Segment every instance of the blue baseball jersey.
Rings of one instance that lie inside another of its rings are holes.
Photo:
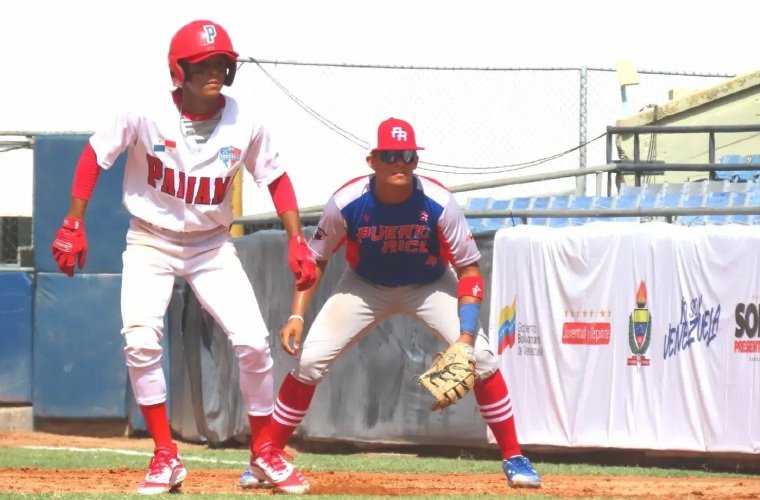
[[[309,244],[315,259],[325,261],[345,242],[346,246],[345,255],[349,265],[359,276],[373,283],[385,286],[397,286],[428,283],[439,278],[449,266],[460,267],[477,262],[481,256],[462,211],[450,191],[434,180],[417,175],[413,177],[413,192],[409,199],[400,204],[382,204],[374,194],[375,175],[373,174],[352,180],[340,188],[329,200]]]

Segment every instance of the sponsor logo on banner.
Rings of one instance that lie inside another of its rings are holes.
[[[233,146],[229,146],[223,148],[219,150],[219,158],[227,167],[231,167],[241,160],[242,150]]]
[[[629,346],[633,355],[627,359],[627,366],[649,366],[651,361],[645,354],[651,341],[651,330],[652,318],[650,312],[646,307],[647,303],[647,290],[645,282],[642,280],[639,285],[636,295],[636,307],[629,316]]]
[[[498,342],[498,353],[500,354],[507,348],[511,348],[514,346],[516,338],[516,297],[514,297],[511,305],[505,306],[500,310],[499,317]]]
[[[720,304],[711,308],[704,304],[702,296],[701,296],[688,300],[682,296],[681,300],[680,315],[678,322],[674,324],[670,324],[663,345],[663,359],[673,358],[697,345],[703,344],[708,349],[716,338],[719,326],[721,308]]]
[[[511,304],[501,308],[499,316],[498,347],[498,353],[500,354],[508,348],[511,349],[517,346],[517,355],[534,356],[543,356],[543,351],[537,325],[525,323],[517,321],[517,305],[515,296]]]
[[[563,323],[562,336],[562,343],[573,345],[609,345],[611,337],[611,324],[607,321],[598,321],[598,317],[602,319],[611,316],[611,312],[603,310],[575,310],[565,311],[565,316],[573,319],[573,321],[567,321]]]
[[[734,352],[742,354],[760,354],[760,306],[754,302],[747,303],[738,303],[735,309],[735,318],[736,324],[734,346]],[[760,361],[760,356],[756,357],[751,359]]]

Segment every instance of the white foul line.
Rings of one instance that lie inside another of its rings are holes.
[[[154,453],[123,449],[99,448],[62,447],[44,446],[22,446],[21,448],[27,449],[40,450],[67,451],[76,452],[106,452],[124,455],[152,457]],[[247,466],[249,462],[239,461],[212,459],[190,456],[181,455],[181,461],[219,464],[228,465]]]

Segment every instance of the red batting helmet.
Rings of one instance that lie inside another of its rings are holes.
[[[179,29],[171,40],[168,58],[169,67],[173,83],[176,87],[181,87],[185,79],[185,72],[180,62],[196,63],[204,59],[217,54],[224,54],[229,60],[228,69],[224,84],[230,86],[233,82],[235,76],[238,53],[234,51],[230,37],[224,28],[215,22],[207,20],[197,20],[189,23]]]

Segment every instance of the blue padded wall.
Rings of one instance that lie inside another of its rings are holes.
[[[59,273],[38,273],[36,282],[33,348],[33,404],[35,417],[102,418],[115,418],[126,417],[127,375],[121,334],[120,293],[121,275],[101,275],[79,274],[71,278]]]
[[[0,275],[0,403],[26,404],[31,403],[32,397],[32,308],[33,278],[31,273],[20,271],[2,271]]]
[[[74,170],[89,136],[77,135],[37,135],[34,142],[34,187],[33,218],[34,266],[38,272],[59,272],[50,252],[50,246],[60,225],[69,208]],[[84,271],[90,273],[120,273],[122,268],[122,253],[125,247],[125,239],[129,217],[122,203],[122,187],[125,155],[122,155],[112,168],[101,173],[88,207],[85,220],[85,229],[88,241],[88,253]]]

